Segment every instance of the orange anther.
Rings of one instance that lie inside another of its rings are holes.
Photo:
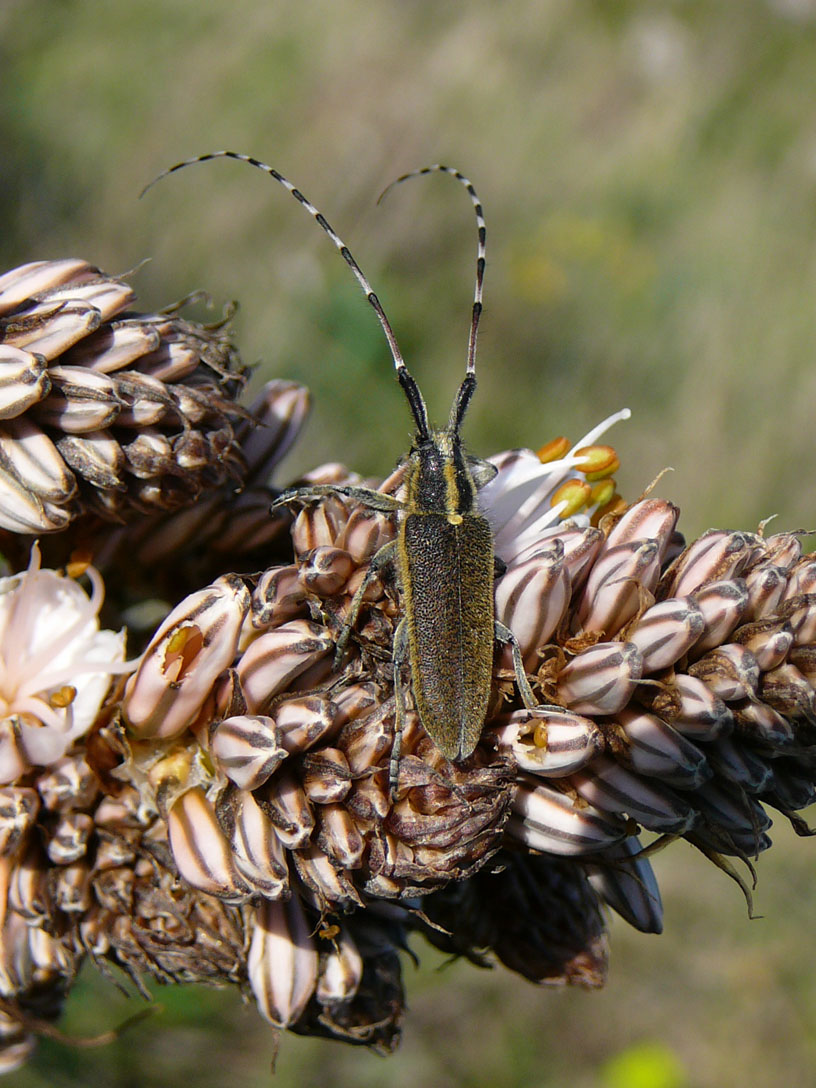
[[[542,464],[549,463],[560,459],[564,457],[569,448],[570,443],[566,437],[561,436],[553,439],[538,449],[537,456]]]
[[[85,572],[92,562],[92,556],[91,552],[85,549],[75,549],[71,554],[65,569],[68,576],[75,579],[79,578]]]
[[[72,686],[67,685],[54,692],[49,697],[49,702],[52,707],[56,709],[62,709],[68,707],[74,700],[78,690]]]
[[[588,446],[575,451],[574,456],[580,459],[576,467],[590,481],[598,480],[613,474],[620,467],[620,461],[613,447],[607,446]]]

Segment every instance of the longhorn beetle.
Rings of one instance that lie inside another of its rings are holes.
[[[491,688],[494,639],[511,644],[517,684],[527,708],[537,705],[525,673],[518,644],[509,629],[495,619],[493,594],[494,564],[493,536],[488,521],[478,510],[476,494],[498,471],[489,463],[465,453],[459,431],[476,387],[475,367],[477,334],[482,307],[486,228],[480,202],[472,183],[457,170],[437,163],[401,176],[384,191],[409,178],[434,172],[449,174],[465,187],[474,207],[478,230],[476,277],[465,373],[453,402],[447,425],[439,431],[431,428],[421,391],[407,368],[385,311],[351,252],[319,211],[290,181],[272,167],[252,157],[229,151],[218,151],[180,162],[158,175],[144,191],[165,176],[193,164],[219,158],[235,159],[264,171],[283,186],[311,214],[344,258],[376,313],[388,343],[398,379],[408,401],[416,429],[411,449],[405,457],[405,496],[403,500],[364,487],[327,485],[306,487],[284,492],[272,506],[316,500],[335,493],[374,510],[397,514],[397,537],[377,550],[352,601],[336,647],[335,664],[339,666],[371,580],[387,565],[395,566],[403,613],[393,637],[393,668],[396,720],[389,774],[391,790],[396,791],[404,710],[403,671],[408,663],[414,702],[421,723],[443,756],[454,761],[466,759],[476,747],[484,725]]]

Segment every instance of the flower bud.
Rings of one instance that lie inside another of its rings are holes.
[[[734,743],[733,739],[728,737],[720,737],[707,748],[707,758],[717,775],[751,793],[760,793],[772,783],[773,771],[770,765],[757,755],[747,745]]]
[[[664,558],[679,516],[679,507],[663,499],[645,499],[631,505],[616,521],[603,546],[603,551],[628,543],[635,543],[650,540],[658,544],[660,563]]]
[[[697,657],[706,651],[724,643],[739,623],[748,605],[748,591],[746,583],[741,579],[712,582],[694,593],[690,599],[695,603],[700,610],[705,624],[704,632],[694,647],[694,652]]]
[[[340,749],[323,747],[317,753],[307,755],[303,758],[302,769],[302,779],[304,790],[310,802],[317,804],[327,804],[343,802],[352,787],[352,778],[346,757]]]
[[[210,748],[213,757],[230,780],[242,790],[254,790],[261,786],[274,772],[288,754],[288,750],[281,745],[277,726],[272,718],[260,715],[240,715],[227,718],[215,723],[211,733]]]
[[[702,613],[692,598],[671,598],[655,604],[646,610],[628,630],[626,634],[627,640],[636,646],[642,657],[644,674],[660,671],[674,664],[686,654],[703,633],[705,625]]]
[[[289,849],[302,849],[308,846],[315,823],[311,807],[296,777],[284,765],[257,795],[256,799],[273,824],[282,843]]]
[[[760,673],[755,657],[746,647],[732,643],[712,650],[689,667],[689,674],[703,681],[715,695],[727,702],[752,697],[757,689]]]
[[[512,563],[496,584],[495,593],[496,618],[512,630],[518,642],[525,664],[533,667],[537,650],[547,642],[560,623],[569,605],[571,588],[563,557],[563,549],[558,541],[551,547]]]
[[[743,646],[753,654],[760,671],[766,672],[775,668],[785,661],[794,644],[794,635],[786,623],[781,623],[773,616],[741,627],[734,633],[733,641]]]
[[[603,852],[607,865],[586,864],[591,885],[605,902],[639,932],[660,934],[663,929],[663,915],[662,902],[655,874],[647,858],[635,856],[643,849],[638,837],[633,836]]]
[[[598,631],[611,638],[634,616],[643,600],[645,590],[649,592],[655,588],[660,573],[659,560],[659,547],[655,541],[639,541],[602,549],[589,574],[577,614],[578,621],[584,631]]]
[[[298,896],[284,902],[263,900],[257,909],[247,964],[247,968],[252,991],[262,1015],[274,1025],[286,1027],[296,1022],[303,1012],[315,989],[318,976],[318,954],[310,933],[312,928],[305,918]]]
[[[725,703],[698,678],[678,673],[672,680],[664,683],[656,695],[652,696],[643,692],[640,697],[650,709],[684,736],[695,741],[707,741],[729,733],[733,727],[733,718]]]
[[[578,714],[613,714],[627,704],[642,673],[642,660],[637,647],[630,643],[607,642],[595,644],[582,652],[566,665],[558,677],[557,688],[558,701]]]
[[[214,812],[202,789],[195,788],[182,793],[167,813],[168,842],[180,876],[195,888],[230,901],[242,902],[249,893],[249,889],[237,872],[230,846],[219,825]]]
[[[592,762],[591,767],[570,776],[570,784],[582,798],[599,809],[615,815],[626,814],[649,830],[663,834],[683,834],[694,825],[695,815],[692,806],[661,783],[647,781],[606,757],[598,757]]]
[[[282,701],[275,710],[275,719],[282,747],[289,753],[299,753],[310,749],[320,741],[327,739],[336,728],[335,704],[324,695],[305,695]]]
[[[334,649],[334,643],[324,627],[306,620],[293,620],[263,634],[252,643],[240,658],[237,669],[249,713],[262,713],[274,696],[288,687],[299,676]]]
[[[28,351],[6,345],[0,345],[0,419],[7,420],[19,416],[46,396],[50,390],[50,385],[46,360]]]
[[[561,713],[541,708],[517,711],[500,719],[494,733],[500,751],[509,751],[521,770],[548,777],[558,777],[579,769],[598,753],[602,744],[601,734],[596,724],[589,719],[566,711]]]
[[[248,884],[262,893],[266,899],[288,898],[290,893],[288,869],[282,842],[271,822],[256,801],[252,793],[245,790],[232,791],[219,809],[220,822],[229,832],[235,867]]]
[[[217,579],[210,587],[188,597],[177,606],[161,626],[146,650],[139,668],[129,680],[126,688],[123,709],[130,731],[138,737],[171,737],[179,734],[194,721],[220,673],[230,665],[236,653],[241,627],[249,607],[249,594],[242,580],[235,575]]]
[[[324,853],[317,844],[312,844],[293,853],[293,858],[298,875],[305,886],[311,893],[311,903],[322,916],[330,910],[350,911],[363,906],[363,901],[347,873],[336,866],[335,862]]]
[[[626,740],[622,747],[614,746],[614,753],[637,773],[656,777],[670,785],[684,789],[694,789],[710,778],[712,774],[703,751],[656,715],[630,707],[625,707],[616,716]]]
[[[788,582],[787,571],[780,567],[765,563],[748,572],[745,576],[745,581],[748,591],[748,603],[743,617],[743,621],[756,620],[775,613],[784,596]]]
[[[332,946],[322,959],[316,993],[318,1001],[323,1005],[330,1006],[337,1003],[348,1001],[357,991],[363,976],[364,963],[356,944],[348,931],[347,927],[341,927],[340,934],[332,941]]]
[[[740,575],[757,555],[759,547],[758,539],[751,534],[745,533],[709,530],[689,546],[670,571],[664,596],[680,597],[694,593],[712,582],[732,579]]]
[[[594,806],[539,782],[533,787],[526,784],[519,789],[513,804],[514,813],[507,825],[507,832],[531,849],[564,856],[576,856],[596,852],[624,839],[628,833],[627,822],[600,811]]]

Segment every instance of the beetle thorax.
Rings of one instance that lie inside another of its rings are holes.
[[[458,433],[448,430],[431,432],[430,437],[417,442],[409,456],[407,479],[407,504],[418,512],[437,513],[446,515],[465,514],[473,510],[476,491]]]

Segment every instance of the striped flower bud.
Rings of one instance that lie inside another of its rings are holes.
[[[604,544],[604,552],[620,545],[644,541],[653,541],[658,546],[661,561],[664,559],[679,516],[679,508],[671,503],[661,499],[644,499],[629,506],[617,519]]]
[[[598,643],[590,647],[567,664],[559,675],[557,689],[559,701],[578,714],[613,714],[624,707],[629,700],[642,673],[642,659],[636,646],[631,643],[611,643]]]
[[[684,789],[694,789],[710,778],[711,774],[705,753],[694,744],[656,715],[627,706],[616,714],[622,734],[617,743],[611,744],[614,755],[639,774],[660,778],[668,784]]]
[[[251,987],[260,1011],[274,1025],[285,1027],[297,1021],[314,991],[318,977],[318,954],[310,933],[310,927],[296,898],[286,902],[263,901],[256,913],[254,929],[248,960],[248,970]]]
[[[695,741],[706,741],[731,732],[733,725],[732,715],[724,702],[699,679],[688,675],[679,674],[652,698],[641,696],[650,708],[683,735]]]
[[[695,819],[693,807],[669,788],[653,782],[647,783],[644,779],[609,759],[599,757],[594,760],[590,771],[578,772],[570,775],[570,783],[579,795],[600,810],[614,814],[625,814],[649,830],[661,833],[682,834],[692,827]]]
[[[219,824],[229,836],[233,862],[239,874],[250,887],[262,893],[266,899],[288,898],[290,893],[289,876],[283,843],[267,815],[249,790],[230,791],[220,804],[217,813]]]
[[[690,546],[670,569],[666,596],[684,596],[698,591],[703,587],[722,579],[731,579],[740,575],[759,553],[760,545],[758,539],[751,534],[710,530]]]
[[[642,602],[644,591],[651,592],[656,585],[660,574],[659,562],[660,550],[656,542],[646,540],[621,544],[614,548],[604,548],[596,559],[588,578],[576,618],[585,631],[598,631],[611,638],[634,616]]]
[[[695,655],[699,655],[725,642],[739,623],[748,605],[748,589],[744,580],[737,578],[732,580],[711,582],[695,592],[690,598],[700,610],[705,624],[703,633],[694,648]]]
[[[251,713],[263,712],[274,697],[333,650],[334,644],[320,625],[304,620],[293,620],[262,635],[251,644],[238,663],[237,672],[248,708]]]
[[[514,815],[507,826],[511,838],[517,839],[531,849],[563,856],[576,856],[595,853],[623,840],[630,832],[626,820],[610,816],[585,801],[579,800],[575,794],[564,793],[548,785],[526,783],[519,788],[513,804]]]
[[[211,732],[210,749],[213,757],[230,780],[241,789],[254,790],[261,786],[288,755],[288,749],[282,746],[275,721],[270,717],[255,715],[242,715],[224,719],[214,724]]]
[[[526,664],[533,665],[536,659],[536,651],[548,641],[566,613],[571,594],[571,582],[564,562],[563,549],[559,541],[554,546],[511,564],[496,585],[495,598],[497,618],[514,632]]]
[[[123,703],[123,711],[131,733],[139,736],[171,737],[183,731],[195,719],[209,695],[214,681],[233,660],[242,624],[250,603],[248,591],[240,579],[233,576],[219,579],[209,587],[181,602],[159,629],[149,645],[137,670],[128,682]]]
[[[232,851],[216,819],[214,811],[201,789],[193,789],[183,793],[168,811],[167,820],[168,842],[180,876],[195,888],[231,901],[241,901],[250,891],[237,872]]]
[[[608,849],[604,855],[608,864],[602,865],[587,864],[590,883],[605,903],[635,928],[642,932],[660,934],[663,929],[663,913],[660,892],[652,866],[646,858],[636,856],[642,849],[640,841],[633,836]]]
[[[755,657],[745,646],[734,644],[727,644],[709,652],[689,668],[690,675],[702,680],[713,693],[726,702],[753,697],[759,681],[760,670]]]
[[[698,640],[704,629],[705,623],[700,609],[691,598],[670,598],[648,608],[626,632],[627,640],[636,646],[641,655],[644,674],[660,671],[676,663]]]

